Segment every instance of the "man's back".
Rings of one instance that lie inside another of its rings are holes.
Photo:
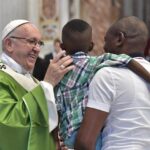
[[[138,150],[142,150],[140,149],[148,150],[150,146],[150,114],[149,116],[150,108],[150,84],[146,84],[144,80],[129,70],[120,68],[112,68],[108,67],[101,70],[97,74],[95,79],[95,83],[92,83],[93,86],[96,85],[96,81],[99,81],[99,88],[98,92],[93,92],[89,97],[89,102],[91,97],[95,99],[98,94],[99,99],[97,99],[100,105],[99,106],[97,102],[98,108],[99,109],[104,111],[109,112],[108,116],[105,123],[102,137],[103,141],[102,150],[133,150],[131,149]],[[150,73],[150,64],[143,59],[136,59],[147,69]]]

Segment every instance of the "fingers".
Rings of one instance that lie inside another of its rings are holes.
[[[58,64],[61,66],[67,67],[68,66],[72,64],[73,60],[70,56],[65,56],[65,57],[60,60],[59,60]]]
[[[73,62],[73,58],[72,60],[71,56],[67,55],[69,56],[63,56],[62,58],[58,58],[64,54],[65,53],[59,53],[59,55],[57,55],[52,61],[51,59],[51,63],[53,63],[57,65],[57,67],[58,67],[63,70],[64,69],[65,69],[64,72],[66,72],[72,70],[74,68],[72,64]],[[72,66],[69,66],[70,65]]]
[[[57,63],[59,66],[63,64],[65,66],[67,66],[73,62],[73,59],[69,56],[64,56],[64,57],[58,60],[57,59]]]
[[[74,67],[76,66],[73,65],[69,66],[63,69],[61,69],[61,71],[64,75],[68,72],[74,69]]]
[[[63,69],[68,70],[72,69],[71,70],[74,68],[72,64],[73,63],[73,59],[69,56],[66,56],[64,57],[59,60],[58,59],[56,63],[56,60],[52,60],[51,59],[50,64],[55,64],[55,67],[59,68],[63,70]]]
[[[57,54],[53,59],[54,62],[56,62],[62,57],[66,55],[66,52],[63,50]]]
[[[53,60],[50,60],[54,63],[56,63],[60,66],[62,66],[62,68],[66,67],[67,66],[73,62],[73,59],[72,61],[71,56],[67,55],[69,56],[66,56],[66,52],[64,51],[59,52],[56,56],[55,56]]]
[[[56,62],[53,60],[52,59],[45,75],[44,81],[48,82],[52,84],[54,86],[60,82],[60,81],[66,73],[73,69],[74,69],[74,65],[70,65],[71,62],[72,64],[73,59],[72,61],[71,57],[64,56],[66,57],[64,58],[63,58],[60,60]]]
[[[60,68],[62,73],[65,74],[71,70],[73,70],[75,66],[71,63],[73,63],[73,59],[69,56],[65,56],[65,57],[60,60],[59,60],[58,64],[60,67],[58,68]]]
[[[65,56],[65,51],[61,51],[61,52],[57,54],[55,58],[50,61],[50,64],[47,70],[44,80],[51,83],[54,87],[57,83],[58,84],[65,74],[71,70],[73,70],[75,66],[73,64],[72,66],[73,59],[69,56]]]

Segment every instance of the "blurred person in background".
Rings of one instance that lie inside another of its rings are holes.
[[[50,59],[51,61],[58,53],[62,51],[60,47],[60,41],[57,37],[54,41],[53,46],[54,47],[53,51],[45,56],[45,58],[38,57],[35,64],[33,71],[33,73],[32,73],[34,77],[38,79],[39,81],[43,80],[48,67],[50,63]]]
[[[40,81],[42,81],[44,79],[45,75],[45,74],[50,63],[50,60],[46,60],[40,57],[37,57],[37,60],[36,60],[34,68],[32,73],[34,77]]]
[[[53,42],[53,48],[49,54],[48,52],[47,56],[46,54],[44,59],[46,60],[50,60],[51,59],[62,50],[60,46],[60,42],[61,43],[59,39],[60,38],[56,38]]]

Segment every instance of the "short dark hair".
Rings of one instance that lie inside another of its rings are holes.
[[[76,52],[81,51],[88,52],[90,43],[91,43],[92,37],[92,29],[90,25],[86,22],[84,20],[78,19],[72,19],[74,20],[70,20],[68,23],[67,22],[63,28],[62,33],[62,40],[64,47],[64,48],[68,54],[74,54]]]
[[[124,17],[120,19],[115,23],[112,25],[108,31],[109,33],[113,35],[117,35],[119,32],[123,33],[125,37],[129,39],[128,42],[129,43],[131,44],[128,44],[128,48],[129,46],[131,47],[132,45],[132,49],[137,49],[144,50],[148,39],[148,30],[146,25],[143,20],[139,19],[138,17],[132,16],[127,16],[129,17]]]

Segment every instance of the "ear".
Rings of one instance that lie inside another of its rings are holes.
[[[12,46],[12,42],[10,38],[5,38],[7,39],[4,39],[5,50],[6,48],[8,52],[12,52],[13,50]]]
[[[125,40],[125,36],[123,32],[119,32],[117,36],[116,45],[116,46],[120,46],[124,44]]]
[[[92,42],[91,42],[88,49],[88,52],[92,51],[93,47],[94,47],[94,43]]]

